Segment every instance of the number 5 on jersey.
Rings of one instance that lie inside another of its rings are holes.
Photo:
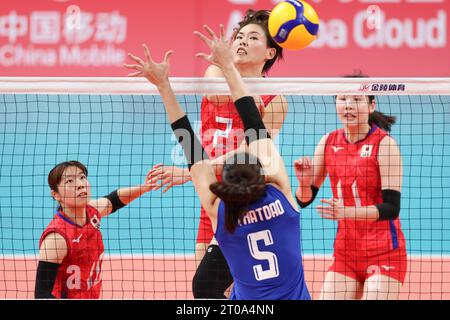
[[[258,247],[258,241],[261,240],[263,241],[265,246],[273,245],[273,239],[270,230],[265,230],[254,233],[248,234],[247,238],[248,240],[249,247],[252,257],[258,260],[266,260],[269,265],[269,269],[263,271],[262,264],[254,265],[253,267],[255,278],[259,281],[265,280],[278,277],[279,275],[278,261],[276,256],[274,253],[267,251],[260,251]]]

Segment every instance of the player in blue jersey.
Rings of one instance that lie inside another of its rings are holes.
[[[144,45],[146,60],[131,56],[137,62],[135,74],[144,76],[157,87],[161,95],[173,130],[184,150],[193,182],[202,204],[211,220],[216,239],[228,263],[235,282],[231,299],[311,299],[305,283],[302,262],[300,242],[300,225],[297,204],[292,195],[290,183],[284,163],[270,137],[262,120],[255,103],[233,62],[233,58],[228,41],[224,38],[223,25],[219,37],[209,27],[204,26],[211,39],[201,33],[195,32],[211,48],[211,54],[207,55],[202,53],[196,55],[221,68],[229,86],[235,106],[243,122],[248,146],[248,152],[235,154],[226,160],[222,172],[222,181],[218,182],[213,168],[200,142],[194,133],[187,117],[177,101],[168,79],[169,69],[169,58],[172,52],[167,52],[163,62],[158,64],[151,59],[148,48]]]

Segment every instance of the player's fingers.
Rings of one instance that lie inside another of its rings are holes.
[[[322,214],[333,215],[336,213],[332,210],[330,210],[326,208],[316,208],[317,212],[318,212]]]
[[[134,77],[141,76],[143,74],[142,71],[136,71],[138,72],[130,73],[126,76],[130,77]]]
[[[147,175],[148,176],[152,176],[161,174],[164,170],[163,167],[157,167],[159,168],[155,168],[151,169]]]
[[[165,179],[165,176],[164,178],[163,173],[157,173],[153,175],[150,178],[151,181],[154,182],[155,182]]]
[[[310,164],[310,160],[309,157],[303,157],[302,160],[303,164],[305,168],[309,168],[311,163]]]
[[[217,38],[217,37],[215,33],[208,25],[203,25],[203,27],[213,38]]]
[[[331,207],[326,206],[322,206],[318,205],[317,207],[316,205],[316,210],[319,212],[329,214],[334,214],[335,212],[335,210]]]
[[[307,169],[309,168],[308,163],[306,158],[302,158],[302,160],[301,160],[303,168]]]
[[[220,39],[223,40],[225,39],[225,34],[224,25],[222,24],[220,24]]]
[[[170,184],[171,183],[171,179],[169,178],[164,178],[166,179],[162,180],[161,186],[163,186],[167,184]]]
[[[155,165],[154,164],[153,169],[154,169],[164,166],[164,164],[163,163],[159,163]]]
[[[150,182],[148,183],[152,186],[152,190],[155,191],[159,189],[161,187],[160,184],[159,184],[156,182]]]
[[[159,179],[148,179],[147,178],[146,183],[151,185],[153,186],[157,186]]]
[[[294,165],[296,169],[302,169],[303,165],[303,163],[302,159],[298,159],[294,161]]]
[[[162,173],[155,172],[157,171],[153,171],[147,174],[147,179],[152,180],[156,177],[160,175]]]
[[[141,71],[142,70],[142,66],[141,65],[131,64],[123,64],[124,67],[130,69],[137,70]]]
[[[144,61],[140,58],[130,53],[128,53],[128,56],[133,60],[141,65],[144,65]]]
[[[171,55],[172,57],[173,52],[171,49],[169,52],[168,50],[165,54],[164,61],[165,63],[169,62]]]
[[[170,172],[165,172],[160,176],[164,179],[172,179],[172,175],[174,175]]]
[[[162,192],[163,193],[167,192],[168,190],[172,188],[173,184],[170,184],[167,186],[166,187]]]
[[[320,214],[322,218],[330,220],[336,220],[336,217],[334,215],[325,213],[322,213]]]
[[[146,58],[147,61],[149,62],[153,62],[150,52],[147,45],[145,43],[143,44],[142,45],[144,49],[144,54]]]
[[[311,159],[309,157],[305,157],[304,159],[305,165],[308,167],[306,168],[310,168],[312,164]]]
[[[156,186],[156,183],[155,183],[148,179],[149,180],[146,180],[145,184],[152,187]]]
[[[197,52],[196,57],[201,58],[207,61],[207,62],[211,62],[211,60],[210,55],[208,55],[204,53],[198,53]]]
[[[336,202],[332,199],[321,199],[320,201],[323,203],[327,204],[331,206],[333,206],[335,203]]]
[[[198,36],[202,41],[210,47],[211,47],[211,40],[201,33],[197,31],[194,31],[194,34]]]
[[[158,186],[154,189],[155,191],[160,189],[161,188],[165,185],[164,181],[160,181],[157,185]]]
[[[148,179],[149,180],[152,182],[156,182],[163,179],[163,177],[162,172],[160,173],[155,173],[149,176]]]
[[[162,178],[151,178],[153,179],[149,180],[151,184],[160,184],[160,181],[162,181]]]

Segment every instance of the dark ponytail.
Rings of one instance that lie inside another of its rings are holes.
[[[378,111],[374,111],[369,117],[369,125],[375,125],[385,131],[390,132],[391,130],[392,125],[396,123],[396,117],[394,116],[387,115],[383,113]]]
[[[246,212],[249,204],[261,198],[265,193],[265,182],[264,175],[261,174],[261,166],[255,157],[247,153],[239,153],[228,158],[224,164],[222,176],[222,181],[210,185],[210,190],[224,202],[225,212],[225,229],[231,233],[234,232],[240,220]]]
[[[396,123],[396,117],[394,116],[387,115],[383,113],[378,111],[374,111],[369,117],[369,124],[370,126],[375,125],[385,131],[390,132],[391,130],[392,125]],[[354,70],[353,74],[343,76],[345,77],[343,78],[368,78],[368,76],[364,74],[363,74],[361,70]],[[369,101],[370,105],[375,99],[375,95],[369,95],[368,97]]]

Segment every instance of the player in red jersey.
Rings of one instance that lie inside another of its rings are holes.
[[[69,161],[58,164],[49,172],[48,180],[52,197],[61,204],[53,219],[42,234],[39,244],[39,261],[36,278],[35,298],[97,299],[100,297],[102,262],[104,248],[100,224],[102,218],[121,208],[153,188],[148,178],[144,184],[132,187],[118,189],[105,197],[95,200],[91,200],[91,187],[87,177],[88,173],[86,167],[78,161]]]
[[[241,120],[236,110],[231,96],[204,96],[201,105],[201,142],[216,169],[216,178],[221,179],[220,166],[231,152],[245,151],[244,128]],[[231,44],[234,55],[234,63],[242,77],[264,77],[276,61],[282,58],[282,49],[270,36],[268,29],[268,20],[270,11],[264,10],[256,11],[248,10],[245,18],[241,21],[232,38]],[[195,298],[225,298],[224,291],[232,282],[232,278],[225,260],[215,240],[211,222],[202,206],[198,230],[195,257],[196,257],[197,271],[193,281],[193,293]],[[271,136],[275,137],[281,128],[287,113],[287,100],[282,96],[260,96],[254,97],[262,116],[263,121]],[[152,169],[153,183],[160,181],[160,187],[165,186],[164,193],[173,186],[183,184],[191,180],[189,170],[177,167],[158,164]],[[224,78],[223,74],[219,67],[212,65],[205,72],[205,78]],[[140,64],[142,60],[135,56],[129,56]],[[137,71],[131,76],[142,76],[142,72]],[[137,65],[125,65],[132,69],[136,69]]]
[[[401,189],[402,185],[402,162],[399,148],[395,140],[387,133],[396,119],[376,111],[375,96],[362,96],[340,95],[336,97],[337,115],[344,127],[323,136],[316,148],[313,161],[306,157],[295,160],[294,165],[299,184],[296,194],[297,200],[302,208],[312,203],[328,174],[333,194],[333,198],[320,200],[325,204],[316,208],[323,218],[338,220],[338,228],[334,245],[334,253],[332,262],[326,275],[320,297],[322,299],[397,299],[406,274],[407,262],[406,245],[399,218]]]

